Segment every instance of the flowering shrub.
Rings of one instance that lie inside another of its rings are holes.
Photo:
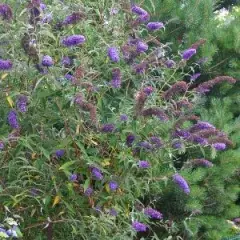
[[[236,80],[227,76],[221,76],[196,86],[193,85],[194,80],[187,82],[181,81],[184,72],[197,62],[197,51],[205,41],[196,42],[186,50],[179,48],[179,53],[172,53],[169,45],[160,42],[159,37],[167,24],[160,22],[150,22],[150,13],[136,5],[112,4],[99,1],[90,1],[84,5],[75,0],[70,3],[56,0],[46,5],[39,0],[32,0],[28,4],[10,1],[9,5],[1,4],[0,8],[3,24],[1,42],[2,47],[0,63],[2,96],[1,107],[1,204],[12,209],[22,215],[24,238],[29,239],[41,239],[45,235],[50,239],[109,239],[133,239],[139,234],[147,239],[164,239],[171,236],[177,237],[199,233],[180,228],[197,212],[201,212],[205,196],[205,189],[199,190],[199,184],[214,167],[214,159],[218,151],[224,151],[232,146],[232,142],[224,132],[195,115],[194,111],[203,94],[209,92],[214,85],[224,82],[234,84]],[[183,153],[189,153],[187,158],[178,160]],[[171,211],[167,206],[173,202],[174,206]]]

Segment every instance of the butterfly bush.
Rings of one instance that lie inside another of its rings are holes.
[[[0,4],[0,15],[4,24],[2,28],[2,40],[9,41],[9,46],[2,47],[0,63],[1,93],[1,139],[0,144],[1,164],[0,191],[1,202],[10,211],[17,211],[24,230],[24,239],[116,239],[120,240],[141,238],[145,233],[151,240],[155,235],[162,239],[183,234],[176,232],[176,224],[181,224],[200,209],[195,209],[196,193],[201,191],[197,198],[201,201],[211,186],[207,179],[208,174],[213,174],[218,162],[214,159],[221,151],[229,149],[235,145],[224,132],[207,119],[201,119],[195,112],[197,104],[217,84],[234,84],[237,80],[227,76],[219,76],[198,84],[199,73],[189,74],[194,66],[199,63],[198,52],[206,41],[201,39],[184,49],[180,45],[177,52],[158,40],[169,25],[162,22],[153,22],[151,14],[141,6],[97,1],[57,1],[53,2],[36,0],[15,2],[11,0],[6,4]],[[0,224],[0,236],[6,238],[20,236],[14,226]],[[168,207],[174,200],[172,207],[177,207],[182,211],[173,211]],[[52,18],[46,19],[49,13]],[[17,18],[13,24],[11,20]]]

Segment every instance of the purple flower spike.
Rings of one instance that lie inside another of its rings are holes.
[[[20,95],[17,101],[17,108],[20,112],[24,113],[27,112],[27,104],[28,100],[26,96],[22,95]]]
[[[126,114],[122,114],[120,117],[120,120],[124,122],[126,122],[128,120],[128,116]]]
[[[144,214],[148,216],[153,219],[162,219],[163,217],[163,215],[158,211],[152,208],[149,207],[144,210]]]
[[[0,70],[10,70],[12,67],[12,62],[10,60],[6,60],[0,59]]]
[[[101,129],[101,132],[107,133],[111,133],[115,131],[115,125],[113,124],[104,124]]]
[[[191,161],[192,165],[195,166],[205,167],[210,168],[208,167],[213,167],[213,163],[205,159],[195,159]]]
[[[86,40],[84,36],[80,35],[73,35],[69,36],[65,38],[62,40],[62,44],[67,47],[77,46],[78,45],[83,44]]]
[[[132,12],[138,15],[148,15],[148,12],[140,7],[136,5],[134,5],[134,7],[133,5],[131,9],[132,11]]]
[[[135,20],[139,23],[144,23],[150,20],[150,15],[148,14],[144,14],[146,15],[141,15]]]
[[[137,44],[137,52],[141,53],[147,51],[148,50],[148,46],[145,42],[139,41]]]
[[[187,182],[186,181],[182,176],[178,174],[174,174],[173,177],[173,181],[187,194],[191,193],[190,192],[190,189]]]
[[[89,187],[85,190],[84,195],[90,197],[93,193],[93,189],[90,187]]]
[[[58,159],[59,159],[64,156],[65,152],[65,150],[63,149],[58,149],[60,150],[56,150],[55,154]]]
[[[161,22],[149,22],[147,25],[147,29],[151,31],[154,31],[160,29],[164,27],[164,24]]]
[[[186,50],[182,53],[182,58],[185,60],[189,60],[192,56],[196,54],[196,49],[191,48]]]
[[[1,15],[3,20],[11,20],[13,16],[12,11],[9,5],[5,4],[0,4],[0,15]]]
[[[17,116],[17,113],[13,110],[11,110],[8,114],[8,122],[11,127],[15,129],[18,129],[19,127]]]
[[[132,223],[132,226],[135,231],[139,232],[143,232],[147,231],[147,226],[144,224],[137,221],[136,221]]]
[[[133,134],[129,134],[131,135],[128,135],[126,139],[126,143],[128,147],[131,147],[135,139],[135,136]]]
[[[201,73],[196,73],[192,75],[190,79],[192,81],[194,81],[201,76]]]
[[[103,175],[100,169],[99,169],[95,167],[94,166],[91,170],[91,172],[93,176],[96,180],[102,180],[103,179]]]
[[[108,55],[111,61],[115,62],[119,62],[120,60],[118,49],[115,47],[111,47],[109,48],[108,49]]]
[[[74,80],[74,76],[68,73],[64,75],[64,78],[70,81],[73,81]]]
[[[42,60],[42,65],[48,67],[52,66],[54,64],[53,59],[49,56],[47,55],[43,57]]]
[[[114,191],[118,189],[118,183],[115,181],[110,181],[109,183],[109,187],[111,191]]]
[[[143,90],[144,93],[149,96],[153,91],[153,87],[149,86],[147,88],[146,86]]]
[[[77,180],[78,177],[77,174],[72,174],[69,176],[69,180],[73,182]]]
[[[144,160],[140,160],[140,162],[139,160],[137,164],[139,168],[145,168],[143,169],[148,168],[150,167],[150,163],[149,162]]]
[[[215,143],[211,145],[216,149],[214,150],[217,150],[218,151],[226,149],[226,144],[224,143]]]
[[[46,4],[42,3],[40,3],[40,7],[43,12],[47,7]]]
[[[82,15],[78,12],[75,12],[65,18],[63,22],[64,25],[75,24],[82,19]]]

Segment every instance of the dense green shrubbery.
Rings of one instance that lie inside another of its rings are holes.
[[[2,223],[6,217],[13,217],[20,226],[24,239],[141,239],[218,239],[218,236],[227,236],[232,234],[232,226],[225,220],[239,217],[239,209],[236,203],[239,191],[239,173],[234,170],[239,159],[230,150],[220,154],[216,153],[235,146],[227,136],[230,131],[222,132],[223,125],[210,118],[212,112],[204,112],[199,105],[204,100],[203,95],[218,83],[233,84],[236,80],[230,77],[221,76],[198,86],[192,87],[196,75],[192,75],[192,70],[198,60],[197,53],[203,42],[192,43],[187,50],[179,48],[179,54],[174,54],[171,50],[171,45],[159,42],[158,38],[164,31],[164,24],[158,23],[149,24],[149,15],[145,10],[137,8],[131,10],[130,5],[124,2],[116,4],[109,1],[90,1],[83,4],[79,1],[53,1],[41,6],[38,0],[32,0],[32,3],[9,1],[13,15],[7,5],[0,5],[0,11],[2,18],[0,42],[2,46],[0,54],[1,84],[1,151],[0,202]],[[3,224],[0,229],[3,239],[10,227],[20,237],[20,231],[13,225]],[[226,156],[232,157],[227,172],[223,161]],[[217,217],[221,220],[219,226],[211,225],[211,220]],[[191,73],[191,80],[187,82],[181,81],[187,72]],[[204,118],[210,122],[203,122]]]

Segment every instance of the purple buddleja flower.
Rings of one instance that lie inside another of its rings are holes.
[[[115,62],[119,62],[120,60],[118,49],[115,47],[109,47],[108,50],[108,57],[109,57],[111,61]]]
[[[146,15],[149,13],[147,11],[136,5],[133,5],[131,9],[133,13],[137,14],[138,15]]]
[[[146,169],[144,168],[149,168],[150,167],[150,163],[147,161],[143,160],[139,160],[137,163],[138,167],[141,168]]]
[[[63,25],[75,24],[79,21],[82,20],[83,16],[84,15],[79,12],[75,12],[65,18],[62,23],[63,23]]]
[[[27,112],[27,108],[28,98],[24,95],[20,95],[18,98],[16,105],[18,110],[23,113]]]
[[[113,124],[104,124],[101,128],[101,132],[107,133],[111,133],[115,131],[115,125]]]
[[[7,232],[4,228],[0,227],[0,233],[1,235],[4,239],[9,238],[9,234]]]
[[[194,166],[205,167],[210,168],[208,167],[213,167],[213,163],[205,159],[192,159],[190,163]]]
[[[70,47],[79,45],[83,44],[86,40],[84,36],[82,35],[72,35],[67,37],[66,37],[62,40],[62,44],[67,47]]]
[[[215,127],[211,124],[207,122],[202,121],[198,121],[197,124],[193,125],[189,130],[191,133],[207,129],[214,129],[215,131]]]
[[[119,68],[114,68],[112,71],[112,75],[111,86],[114,88],[120,88],[121,86],[121,73]]]
[[[143,142],[139,142],[138,145],[140,148],[141,149],[143,149],[147,151],[152,150],[153,147],[151,143],[150,145],[150,143],[146,141],[141,141]]]
[[[181,129],[176,129],[174,133],[173,134],[174,137],[182,137],[184,139],[188,139],[191,135],[189,132],[189,131]]]
[[[173,177],[173,181],[187,194],[191,193],[190,192],[190,189],[187,182],[186,181],[182,176],[178,174],[174,174]]]
[[[138,41],[136,51],[137,49],[137,52],[141,53],[147,51],[148,50],[148,46],[145,42],[141,41]]]
[[[94,166],[91,170],[91,173],[93,177],[97,180],[102,180],[103,179],[103,175],[100,169],[99,169],[95,167]]]
[[[42,3],[40,3],[40,8],[42,11],[46,10],[47,7],[46,4]]]
[[[72,182],[76,181],[78,177],[77,174],[74,173],[69,176],[69,180]]]
[[[143,90],[144,93],[149,96],[153,91],[153,87],[149,86],[147,88],[146,86]]]
[[[124,122],[128,121],[128,116],[126,114],[122,114],[121,116],[120,114],[120,120]]]
[[[216,143],[212,144],[213,148],[219,151],[222,150],[226,149],[226,144],[224,143]]]
[[[207,138],[206,140],[205,138],[195,135],[191,135],[189,138],[189,140],[193,142],[194,143],[199,144],[204,146],[208,144]]]
[[[118,215],[117,211],[113,208],[112,207],[109,211],[109,215],[116,217]]]
[[[0,59],[0,70],[10,70],[12,67],[12,62],[10,60],[6,60]]]
[[[182,57],[184,60],[189,60],[192,56],[196,54],[196,49],[192,48],[188,49],[184,51],[183,50]]]
[[[0,4],[0,15],[1,15],[3,20],[11,20],[13,16],[12,11],[9,5],[5,4]]]
[[[144,224],[137,221],[134,221],[132,224],[133,229],[138,232],[143,232],[147,231],[147,226]]]
[[[46,67],[49,67],[53,65],[54,63],[52,57],[51,57],[47,55],[45,55],[44,57],[43,55],[42,61],[42,65]]]
[[[133,24],[136,25],[142,23],[144,23],[150,20],[150,15],[148,14],[144,14],[146,15],[139,15],[139,17],[137,18],[135,23]]]
[[[89,187],[84,191],[84,195],[90,197],[93,193],[94,192],[92,188],[90,187]]]
[[[59,159],[63,157],[65,153],[65,150],[64,149],[60,149],[55,151],[55,156]]]
[[[164,26],[165,25],[161,22],[149,22],[147,25],[147,29],[151,31],[157,30],[163,28]]]
[[[233,78],[228,76],[220,76],[218,77],[217,77],[213,79],[203,83],[199,85],[198,86],[198,87],[194,89],[196,92],[201,93],[205,93],[211,91],[209,90],[215,86],[215,85],[223,82],[226,81],[231,84],[232,84],[236,83],[236,79]]]
[[[158,148],[162,147],[163,143],[162,145],[162,142],[160,138],[156,136],[152,136],[152,138],[151,136],[149,140],[150,142],[153,146],[154,148]]]
[[[187,83],[183,81],[180,81],[176,83],[171,86],[172,87],[167,90],[167,92],[166,90],[163,94],[164,99],[169,100],[174,96],[181,94],[183,94],[187,91],[188,87]]]
[[[176,63],[172,60],[166,60],[168,61],[164,61],[166,62],[164,63],[167,68],[171,68],[175,67]]]
[[[18,122],[17,115],[16,111],[12,110],[8,113],[8,123],[12,128],[17,129],[19,128],[19,124]]]
[[[153,219],[162,219],[163,217],[163,215],[158,211],[152,208],[148,207],[149,208],[144,209],[144,214]]]
[[[201,76],[201,73],[196,73],[192,75],[191,74],[190,80],[193,81],[194,81]]]
[[[180,142],[174,142],[172,145],[173,148],[176,149],[181,149],[183,146],[184,145]]]
[[[133,134],[129,134],[126,139],[126,144],[128,147],[132,147],[133,143],[135,140],[135,136]]]
[[[151,108],[144,109],[141,113],[142,116],[147,117],[155,116],[161,120],[161,121],[165,121],[164,122],[169,120],[169,118],[165,112],[163,112],[165,111],[161,109],[156,107],[149,107]]]
[[[110,181],[109,184],[109,189],[112,191],[114,191],[118,189],[118,183],[115,181]]]
[[[4,141],[0,141],[0,150],[3,150],[5,146],[3,142]]]
[[[74,76],[68,73],[64,75],[64,78],[70,81],[73,81],[74,80]]]

